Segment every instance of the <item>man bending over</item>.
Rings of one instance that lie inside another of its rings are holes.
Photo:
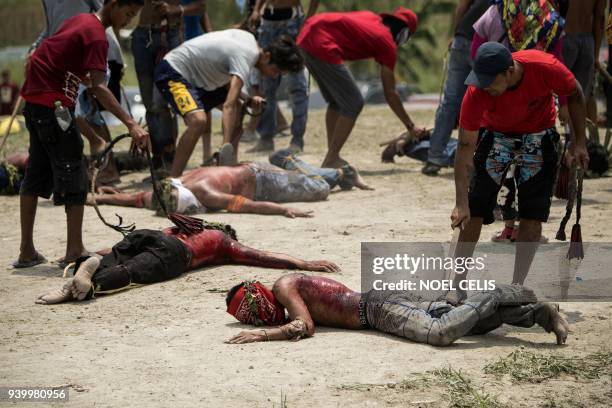
[[[259,47],[253,34],[243,30],[229,29],[202,35],[186,42],[168,53],[155,70],[155,79],[158,89],[177,114],[182,116],[187,127],[177,144],[175,156],[170,175],[180,178],[198,140],[206,128],[206,113],[215,107],[222,105],[223,145],[220,151],[219,163],[223,165],[235,164],[240,133],[241,105],[240,101],[243,88],[248,92],[250,85],[248,81],[251,72],[255,67],[261,72],[262,76],[274,78],[281,73],[301,70],[304,64],[292,39],[285,36],[278,37],[264,49]],[[255,96],[252,101],[260,109],[264,99]]]
[[[516,285],[498,285],[495,290],[476,293],[468,298],[464,303],[456,307],[446,302],[425,301],[418,296],[407,291],[370,291],[366,293],[355,292],[340,283],[325,277],[294,273],[283,276],[276,281],[271,291],[257,282],[244,282],[231,289],[226,298],[227,311],[244,324],[280,326],[273,328],[243,331],[228,340],[231,344],[276,340],[297,340],[314,335],[316,324],[331,327],[356,330],[371,329],[396,335],[417,342],[446,347],[462,336],[488,333],[504,324],[530,328],[537,323],[547,331],[555,333],[557,344],[564,344],[570,327],[553,304],[537,302],[531,289]],[[284,316],[286,307],[289,319]]]
[[[163,281],[175,278],[184,272],[204,266],[234,264],[284,269],[298,269],[325,272],[337,272],[341,269],[336,265],[327,261],[306,261],[282,254],[258,250],[243,245],[237,241],[236,232],[228,225],[206,223],[205,229],[199,233],[187,236],[176,228],[169,228],[162,231],[137,230],[128,235],[101,258],[95,257],[80,258],[75,265],[75,276],[60,289],[51,291],[38,297],[36,304],[53,304],[73,300],[89,299],[100,294],[107,294],[134,287]]]

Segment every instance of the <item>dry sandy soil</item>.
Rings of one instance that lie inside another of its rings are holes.
[[[608,303],[565,303],[560,306],[573,327],[566,347],[553,346],[554,338],[540,329],[501,328],[486,336],[468,337],[447,348],[436,348],[377,333],[320,328],[314,337],[297,343],[286,342],[228,345],[223,341],[244,328],[225,312],[224,291],[246,277],[270,284],[287,271],[234,266],[199,269],[171,281],[139,288],[81,303],[43,306],[33,304],[38,293],[63,285],[62,271],[53,263],[16,271],[10,265],[19,252],[19,210],[17,197],[0,197],[0,271],[1,275],[0,352],[0,386],[70,386],[70,406],[258,406],[281,406],[281,393],[289,407],[330,406],[449,406],[447,388],[437,385],[411,388],[393,386],[420,373],[451,366],[472,380],[476,390],[497,396],[498,401],[511,407],[554,406],[612,406],[611,378],[587,381],[564,376],[537,384],[513,384],[506,378],[499,380],[481,371],[484,365],[517,349],[570,356],[612,350],[612,305]],[[287,253],[307,259],[328,259],[340,265],[343,272],[330,276],[356,289],[360,282],[360,243],[366,241],[449,241],[449,215],[455,197],[451,171],[447,169],[436,179],[420,174],[421,163],[403,158],[395,164],[380,164],[378,143],[399,133],[401,125],[386,108],[367,108],[360,119],[343,155],[361,169],[364,177],[377,190],[333,193],[326,202],[294,204],[298,208],[315,210],[314,219],[300,219],[219,213],[206,215],[205,219],[233,224],[243,243],[259,248]],[[609,178],[586,182],[583,232],[586,241],[612,241],[610,222],[612,218],[612,185]],[[37,249],[51,260],[62,256],[65,243],[64,213],[49,202],[40,202],[36,227]],[[92,251],[115,244],[122,236],[101,225],[91,207],[86,209],[84,230],[86,246]],[[325,152],[323,112],[312,112],[303,159],[319,164]],[[108,218],[116,211],[141,228],[161,229],[169,223],[145,210],[101,207]],[[556,201],[544,234],[553,237],[564,206]],[[413,113],[420,124],[433,125],[433,110]],[[123,176],[123,187],[139,185],[145,173]],[[485,228],[481,240],[488,240],[500,223]],[[265,155],[241,155],[243,160],[265,160]],[[190,165],[195,166],[201,161],[197,149]],[[285,147],[289,139],[279,139],[276,147]]]

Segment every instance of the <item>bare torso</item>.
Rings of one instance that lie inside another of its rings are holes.
[[[243,196],[249,199],[253,199],[255,195],[256,180],[254,172],[246,165],[230,167],[201,167],[182,174],[181,181],[185,187],[191,191],[201,202],[205,202],[205,196],[206,192],[214,191],[223,193]]]
[[[359,317],[359,302],[361,298],[361,294],[350,289],[344,285],[331,279],[321,276],[313,276],[302,274],[290,274],[280,278],[274,285],[275,290],[280,287],[284,286],[290,288],[289,290],[295,289],[306,305],[313,321],[317,324],[324,326],[351,329],[361,329]]]
[[[159,26],[161,22],[165,16],[160,15],[156,8],[154,4],[161,0],[145,0],[144,5],[140,13],[138,25],[141,26]],[[177,25],[181,23],[181,16],[169,16],[168,19],[168,23],[171,27]],[[180,5],[180,0],[163,0],[170,5]]]
[[[565,32],[572,34],[575,33],[592,33],[593,29],[593,19],[595,7],[599,0],[570,0],[565,26]]]

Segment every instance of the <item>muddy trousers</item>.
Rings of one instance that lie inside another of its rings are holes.
[[[422,301],[413,294],[405,291],[369,291],[365,296],[367,323],[373,329],[398,336],[417,342],[440,346],[450,345],[459,338],[466,335],[483,334],[500,327],[503,323],[521,327],[531,327],[537,323],[547,331],[552,331],[552,320],[549,309],[541,303],[533,302],[523,303],[525,298],[513,288],[514,293],[504,293],[500,286],[494,291],[482,292],[469,297],[464,304],[455,307],[445,302]]]

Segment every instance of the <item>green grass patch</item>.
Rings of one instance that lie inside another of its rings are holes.
[[[449,408],[499,408],[506,407],[495,396],[478,389],[474,385],[472,380],[464,373],[451,367],[448,367],[431,371],[408,378],[396,383],[376,384],[359,383],[351,384],[344,384],[334,387],[338,390],[345,391],[355,391],[370,392],[376,390],[388,390],[400,392],[415,390],[429,390],[433,387],[442,387]]]
[[[607,376],[612,378],[612,352],[600,352],[592,353],[582,357],[567,357],[552,353],[537,353],[521,350],[516,350],[508,355],[488,364],[484,368],[485,373],[494,375],[499,378],[507,375],[515,382],[526,382],[537,383],[565,375],[572,376],[578,379],[585,379],[592,380]]]
[[[449,405],[452,408],[492,408],[505,407],[505,405],[498,400],[496,396],[475,388],[471,379],[462,372],[451,367],[434,370],[432,374],[437,382],[441,385],[445,387]]]

